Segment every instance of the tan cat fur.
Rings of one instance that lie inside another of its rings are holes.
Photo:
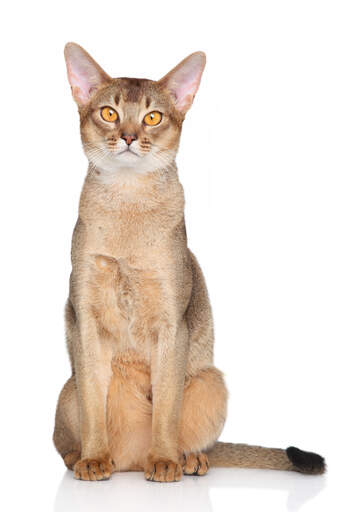
[[[140,79],[111,79],[80,46],[71,43],[65,48],[70,83],[80,111],[82,143],[90,162],[79,205],[79,216],[72,240],[72,269],[69,298],[66,307],[66,334],[73,375],[63,387],[57,406],[54,442],[65,463],[79,479],[96,480],[107,478],[115,471],[142,470],[147,479],[157,481],[177,481],[183,474],[206,474],[209,465],[268,468],[304,471],[290,460],[284,450],[216,443],[225,423],[227,393],[222,373],[213,366],[213,326],[211,310],[203,274],[194,256],[187,247],[184,213],[184,197],[174,160],[178,147],[182,122],[198,88],[205,61],[204,54],[199,52],[190,56],[159,82]],[[133,144],[137,155],[118,156],[124,133],[135,134],[137,139]],[[117,110],[120,121],[111,126],[100,118],[100,110],[105,104]],[[146,127],[140,119],[152,110],[162,111],[164,117],[160,126]]]

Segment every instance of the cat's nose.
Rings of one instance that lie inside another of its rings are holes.
[[[137,140],[137,135],[135,134],[127,134],[123,133],[121,136],[122,139],[126,142],[128,146],[134,141]]]

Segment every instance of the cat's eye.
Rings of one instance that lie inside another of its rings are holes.
[[[162,115],[161,113],[157,111],[155,111],[148,113],[144,118],[144,123],[149,126],[154,126],[158,125],[161,121],[162,119]]]
[[[103,107],[101,110],[101,115],[102,119],[108,122],[114,122],[118,119],[118,115],[116,111],[113,108],[109,107]]]

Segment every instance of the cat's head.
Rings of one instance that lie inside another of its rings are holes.
[[[129,78],[110,78],[84,49],[74,43],[68,43],[65,48],[65,55],[69,80],[74,98],[78,105],[81,123],[81,134],[84,150],[90,162],[97,168],[109,173],[113,173],[118,170],[131,170],[142,173],[166,168],[174,159],[178,147],[182,123],[198,89],[205,64],[205,54],[201,52],[192,53],[159,81]]]

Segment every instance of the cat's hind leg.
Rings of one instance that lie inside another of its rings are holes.
[[[81,449],[80,435],[79,418],[79,412],[76,389],[75,376],[72,376],[65,384],[60,394],[57,406],[53,439],[56,448],[62,457],[67,468],[72,470],[76,462],[80,459]]]
[[[219,436],[223,428],[226,417],[227,392],[222,373],[214,367],[210,367],[202,370],[197,374],[189,379],[185,386],[180,426],[179,447],[185,454],[194,453],[198,453],[213,445]]]
[[[223,377],[220,371],[212,367],[201,371],[198,375],[189,380],[185,388],[180,429],[180,447],[184,454],[183,465],[183,472],[187,475],[197,475],[201,476],[207,473],[209,466],[208,457],[203,451],[214,444],[221,432],[223,428],[226,416],[227,392]]]

